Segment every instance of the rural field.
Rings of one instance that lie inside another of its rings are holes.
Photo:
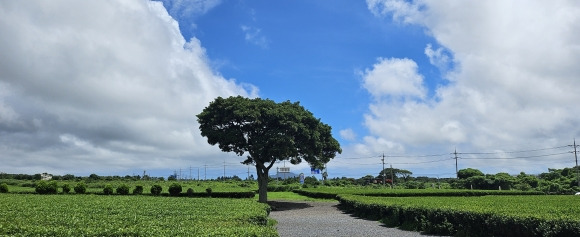
[[[1,194],[0,199],[0,235],[5,236],[277,236],[277,232],[268,222],[268,206],[257,202],[251,199],[163,197],[140,195],[123,196],[119,195],[110,196],[100,195],[46,195],[24,194]]]
[[[44,182],[0,180],[8,189],[8,193],[0,193],[0,235],[5,236],[166,236],[170,235],[185,236],[278,236],[275,220],[269,218],[270,207],[266,204],[259,203],[254,193],[258,189],[254,181],[106,181],[62,181]],[[580,197],[572,195],[550,195],[537,191],[516,191],[449,189],[395,189],[373,186],[313,186],[277,183],[272,182],[268,200],[285,200],[303,202],[339,201],[339,208],[358,217],[383,222],[386,226],[432,234],[458,236],[576,236],[580,231]],[[33,184],[56,184],[56,193],[41,195]],[[79,183],[87,187],[85,194],[76,193],[73,188]],[[176,194],[168,190],[178,183],[181,191]],[[150,192],[155,185],[161,186],[160,193],[155,195]],[[121,187],[129,187],[129,192],[123,195],[117,190]],[[134,193],[136,186],[144,188],[142,193]],[[68,193],[63,191],[63,186],[72,187]],[[113,191],[106,195],[107,187]]]

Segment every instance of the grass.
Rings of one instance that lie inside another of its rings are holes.
[[[271,201],[306,201],[327,202],[337,202],[337,200],[333,199],[327,199],[313,198],[305,196],[303,196],[293,192],[268,192],[268,200]],[[258,200],[258,195],[256,195],[254,200]]]

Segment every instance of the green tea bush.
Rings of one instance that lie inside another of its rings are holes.
[[[106,184],[103,190],[103,192],[105,195],[109,195],[113,194],[113,188],[111,184]]]
[[[142,185],[137,185],[133,190],[133,194],[135,195],[139,195],[142,194],[144,189]]]
[[[116,188],[116,193],[122,195],[128,195],[130,191],[130,190],[129,186],[125,184],[121,184],[120,186]]]
[[[79,194],[83,194],[86,193],[86,188],[87,190],[86,184],[83,182],[79,182],[75,185],[74,189],[75,193]]]
[[[150,190],[151,194],[156,195],[160,195],[162,191],[162,187],[160,185],[156,184],[154,184],[151,188]]]
[[[182,191],[182,186],[178,183],[174,183],[170,185],[168,190],[171,196],[179,196],[179,195]]]
[[[35,191],[40,194],[56,194],[58,189],[58,184],[54,181],[47,182],[43,180],[40,181],[36,183]]]
[[[194,192],[195,191],[191,188],[188,188],[187,191],[187,196],[191,196],[189,197],[193,196]]]
[[[68,194],[70,192],[71,188],[69,184],[64,184],[62,187],[62,192],[66,194]]]
[[[212,193],[212,188],[210,187],[209,186],[206,190],[207,194],[211,195]]]
[[[6,183],[2,183],[1,185],[0,183],[0,193],[8,193],[9,189],[8,190],[8,185]]]

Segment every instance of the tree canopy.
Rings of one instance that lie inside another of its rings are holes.
[[[392,178],[393,181],[398,181],[398,178],[403,178],[401,179],[407,180],[412,174],[412,172],[408,170],[403,169],[391,168],[386,168],[380,172],[378,177],[383,177],[384,174],[386,176],[384,177]],[[393,176],[395,177],[391,177],[391,174],[395,175]]]
[[[242,164],[255,165],[258,175],[260,202],[267,202],[267,192],[268,170],[273,166],[276,161],[288,160],[293,164],[300,164],[303,160],[309,163],[312,167],[321,168],[341,151],[338,141],[331,136],[331,126],[323,123],[297,102],[293,103],[288,101],[277,103],[271,100],[258,98],[252,99],[239,96],[226,98],[218,97],[197,116],[202,136],[207,137],[208,143],[212,145],[217,145],[223,152],[233,152],[240,156],[247,155],[246,160]]]

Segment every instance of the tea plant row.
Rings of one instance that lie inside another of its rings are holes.
[[[59,195],[34,195],[0,194],[0,235],[5,236],[277,236],[277,232],[268,222],[269,207],[250,199],[161,198],[149,196]]]
[[[382,221],[388,226],[396,226],[409,230],[423,231],[427,233],[446,235],[475,236],[574,236],[580,233],[580,198],[573,196],[557,196],[553,195],[529,196],[519,196],[509,195],[499,196],[495,195],[472,197],[377,197],[345,194],[337,196],[342,207],[358,216]]]

